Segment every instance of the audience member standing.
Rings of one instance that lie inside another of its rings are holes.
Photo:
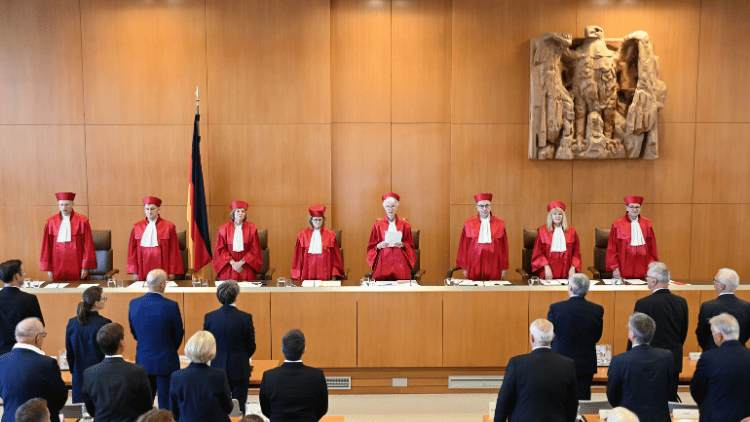
[[[35,295],[23,292],[18,287],[22,285],[24,273],[21,260],[10,260],[0,264],[0,277],[5,285],[0,291],[0,355],[9,352],[16,342],[15,335],[15,329],[18,323],[24,319],[30,317],[37,317],[43,325],[44,321],[38,300]]]
[[[750,302],[745,301],[736,297],[734,293],[739,285],[740,279],[736,271],[727,268],[723,268],[718,271],[713,281],[714,288],[719,296],[715,299],[703,303],[700,308],[696,333],[697,339],[700,346],[704,351],[714,349],[718,346],[714,343],[711,330],[709,324],[709,319],[722,313],[727,313],[733,316],[737,320],[739,327],[739,336],[738,340],[741,344],[745,345],[750,337]]]
[[[31,317],[19,322],[15,329],[15,335],[17,342],[9,353],[0,356],[0,396],[4,403],[4,407],[1,422],[13,422],[17,408],[32,398],[41,398],[46,399],[52,422],[59,422],[59,413],[67,400],[67,389],[62,379],[60,370],[55,359],[45,356],[41,348],[47,335],[41,321],[35,317]]]
[[[164,270],[158,269],[149,272],[146,278],[146,285],[149,291],[146,295],[132,300],[129,307],[129,322],[131,333],[137,342],[136,353],[136,363],[145,367],[147,371],[153,396],[158,391],[160,409],[169,409],[169,391],[171,374],[179,369],[179,359],[177,351],[185,334],[180,311],[177,302],[163,297],[167,281],[167,275]]]
[[[254,326],[251,314],[239,310],[236,305],[236,300],[240,292],[240,288],[236,282],[230,280],[223,283],[217,288],[217,297],[222,307],[205,315],[203,329],[210,332],[214,336],[216,344],[216,355],[211,361],[211,367],[222,369],[226,372],[232,397],[238,400],[241,411],[244,415],[249,384],[250,368],[249,361],[256,349]]]

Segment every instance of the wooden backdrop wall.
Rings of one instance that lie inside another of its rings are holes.
[[[645,195],[643,214],[654,221],[661,259],[669,265],[675,278],[710,278],[722,265],[736,268],[746,278],[750,272],[745,235],[750,229],[750,169],[750,109],[744,105],[750,93],[749,3],[738,0],[640,0],[612,5],[593,0],[536,2],[455,0],[383,1],[358,0],[258,1],[232,0],[129,0],[62,2],[39,0],[10,0],[0,3],[0,180],[4,194],[0,196],[1,258],[22,258],[31,277],[44,277],[36,268],[44,219],[55,212],[54,191],[77,191],[76,209],[90,217],[94,229],[112,229],[116,266],[124,272],[126,243],[133,223],[143,217],[140,197],[154,195],[163,198],[162,215],[185,230],[185,209],[195,86],[201,86],[202,148],[212,240],[219,225],[228,219],[228,203],[239,198],[251,203],[247,218],[268,231],[272,262],[279,276],[289,276],[296,233],[306,227],[306,206],[317,203],[329,206],[327,226],[342,229],[346,264],[354,281],[366,273],[365,250],[371,224],[383,215],[380,194],[393,189],[403,197],[399,213],[422,231],[423,267],[436,283],[453,264],[463,220],[476,213],[471,195],[486,191],[495,193],[493,213],[505,220],[509,231],[511,271],[520,265],[521,230],[543,224],[547,202],[560,199],[568,204],[568,218],[581,234],[584,267],[592,264],[593,228],[608,225],[623,213],[622,196]],[[653,161],[534,162],[527,160],[529,39],[549,31],[579,34],[589,23],[603,26],[607,37],[619,37],[638,29],[650,32],[669,93],[660,118],[661,158]]]

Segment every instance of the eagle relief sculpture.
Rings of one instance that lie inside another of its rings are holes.
[[[659,78],[659,64],[647,32],[637,31],[619,40],[605,40],[602,28],[595,26],[586,26],[584,39],[572,39],[570,34],[546,33],[531,41],[530,69],[531,81],[529,140],[529,159],[596,159],[635,158],[654,159],[658,157],[658,111],[662,108],[666,95],[666,85]]]

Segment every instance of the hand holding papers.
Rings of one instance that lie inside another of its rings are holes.
[[[387,247],[396,247],[402,240],[402,232],[400,231],[390,232],[392,231],[386,231],[385,234],[385,240],[383,240],[387,243]]]

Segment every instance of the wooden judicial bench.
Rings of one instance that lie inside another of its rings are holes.
[[[253,362],[283,360],[281,337],[291,328],[299,328],[306,334],[307,348],[303,359],[306,364],[324,369],[327,376],[351,376],[351,390],[331,390],[336,394],[419,393],[448,393],[448,375],[501,375],[510,357],[529,352],[528,329],[531,320],[546,317],[550,303],[567,299],[566,286],[513,286],[495,287],[425,287],[243,288],[236,305],[253,315],[257,347]],[[612,344],[613,355],[625,352],[627,341],[627,322],[636,300],[650,293],[645,286],[604,286],[600,284],[592,286],[587,298],[605,307],[603,336],[599,344]],[[55,356],[64,345],[65,325],[74,315],[83,290],[69,287],[62,289],[26,289],[38,296],[49,332],[43,348],[48,355]],[[219,307],[214,287],[191,287],[190,281],[180,281],[178,287],[168,287],[165,296],[178,302],[183,316],[187,339],[202,328],[204,314]],[[717,297],[710,280],[686,281],[695,285],[671,287],[672,292],[686,298],[689,306],[689,329],[684,354],[700,350],[694,335],[700,303]],[[126,327],[126,357],[135,358],[136,343],[130,334],[127,315],[130,300],[144,294],[146,289],[104,288],[109,301],[101,314]],[[742,284],[735,294],[750,301],[750,289]],[[407,378],[408,387],[392,387],[392,378]],[[459,391],[488,393],[487,389]],[[688,362],[686,370],[694,369],[695,362]],[[599,376],[606,375],[606,368],[601,368]]]
[[[600,418],[598,415],[586,414],[581,416],[584,416],[587,422],[605,422],[605,420]],[[672,422],[698,422],[698,419],[678,419],[672,418]],[[483,415],[483,422],[492,422],[489,417],[489,415]]]

